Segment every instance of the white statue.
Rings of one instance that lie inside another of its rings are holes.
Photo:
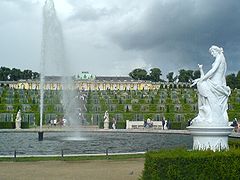
[[[231,92],[229,87],[226,84],[226,80],[225,78],[227,66],[223,52],[223,49],[216,46],[213,46],[208,50],[215,59],[211,69],[205,74],[203,73],[202,65],[198,65],[199,67],[201,76],[197,79],[195,79],[193,85],[197,84],[198,94],[198,105],[199,111],[198,116],[193,119],[191,126],[187,127],[190,131],[193,136],[193,149],[196,150],[209,150],[209,149],[214,151],[227,150],[229,149],[228,142],[228,136],[232,131],[232,127],[228,126],[227,104],[228,98]]]
[[[109,122],[109,115],[107,110],[104,115],[104,122]]]
[[[107,110],[104,115],[104,129],[109,129],[109,115]]]
[[[16,130],[17,129],[21,129],[21,110],[19,110],[16,116],[15,123]]]
[[[201,78],[195,79],[193,85],[197,84],[198,94],[198,103],[199,113],[197,117],[193,119],[192,125],[195,126],[215,127],[224,126],[228,126],[227,104],[228,98],[231,92],[229,87],[226,84],[225,76],[227,67],[225,59],[223,52],[223,49],[213,45],[209,50],[211,54],[215,59],[214,64],[213,62],[212,67],[205,75],[202,69],[203,65],[198,65],[200,70]]]

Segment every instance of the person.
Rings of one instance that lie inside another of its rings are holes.
[[[62,125],[64,128],[67,124],[67,118],[66,120],[63,116],[62,123]]]
[[[91,119],[91,123],[93,126],[93,120],[94,122],[93,116],[92,114]]]
[[[190,118],[188,121],[188,126],[191,126],[192,122],[192,120]]]
[[[112,123],[112,129],[116,129],[116,122],[115,118],[113,118]]]
[[[145,129],[147,126],[147,120],[144,120],[144,125],[143,125]]]
[[[150,118],[148,118],[147,121],[147,127],[149,127],[149,128],[153,127],[153,124]]]
[[[170,120],[167,120],[167,125],[166,123],[167,129],[171,129],[171,124]]]
[[[57,124],[57,119],[54,119],[53,121],[53,125],[56,126]]]
[[[165,122],[164,117],[162,120],[162,127],[164,131]]]
[[[225,59],[223,52],[223,48],[214,45],[209,48],[210,53],[215,59],[211,69],[204,75],[203,69],[203,65],[198,65],[200,72],[200,78],[194,80],[192,86],[196,84],[198,91],[198,103],[199,111],[198,116],[193,119],[192,125],[211,126],[228,126],[227,103],[228,97],[231,93],[230,89],[226,84],[226,80],[225,78],[227,65]]]
[[[239,124],[236,118],[235,118],[230,126],[234,127],[234,132],[238,132],[239,126]]]

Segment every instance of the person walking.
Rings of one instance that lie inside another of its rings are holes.
[[[162,127],[164,131],[165,122],[164,117],[162,120]]]

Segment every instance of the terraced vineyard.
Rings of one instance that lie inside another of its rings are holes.
[[[178,123],[180,128],[185,128],[187,124],[187,121],[191,119],[197,115],[198,110],[196,89],[190,89],[172,88],[174,89],[144,90],[134,90],[118,91],[120,90],[113,91],[109,90],[105,91],[90,91],[78,92],[78,101],[81,103],[76,113],[79,113],[79,120],[84,125],[95,125],[102,126],[103,118],[105,111],[108,111],[110,116],[110,120],[114,119],[117,120],[117,128],[125,128],[125,120],[143,120],[149,118],[158,121],[164,118],[171,121],[174,125],[174,122]],[[0,87],[0,128],[14,128],[14,123],[18,109],[21,109],[22,113],[22,117],[23,127],[31,127],[39,125],[39,100],[40,98],[39,91],[35,90],[12,89],[7,87]],[[48,90],[45,92],[44,103],[44,124],[47,124],[52,119],[63,116],[63,108],[61,104],[61,91],[52,90]],[[234,89],[229,99],[229,108],[228,112],[230,121],[240,117],[240,89]]]

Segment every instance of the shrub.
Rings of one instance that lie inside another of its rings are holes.
[[[117,129],[126,129],[126,122],[124,121],[117,121],[116,126]]]
[[[134,118],[134,114],[132,113],[123,113],[123,119],[129,120],[133,120]]]
[[[229,140],[228,144],[231,149],[236,148],[234,149],[239,148],[240,148],[240,141],[239,140],[235,141],[237,140]]]
[[[186,129],[187,123],[185,122],[170,122],[170,129],[180,130],[185,129]]]
[[[0,122],[0,129],[15,129],[15,122]],[[21,122],[21,128],[24,129],[29,128],[29,123],[27,122]]]
[[[126,122],[124,121],[117,121],[116,126],[117,129],[126,129]],[[104,123],[102,120],[99,124],[99,128],[103,129],[104,127]],[[109,122],[109,129],[112,129],[112,122]]]
[[[228,151],[219,152],[207,151],[189,151],[182,149],[176,149],[174,150],[162,150],[158,152],[147,152],[146,156],[143,174],[142,175],[142,179],[146,180],[150,180],[152,179],[156,180],[161,179],[239,179],[239,174],[240,168],[239,164],[240,160],[240,149],[232,149]]]
[[[0,129],[14,129],[15,127],[15,122],[0,122]]]
[[[29,123],[27,122],[21,122],[21,127],[22,129],[26,129],[29,128]]]

